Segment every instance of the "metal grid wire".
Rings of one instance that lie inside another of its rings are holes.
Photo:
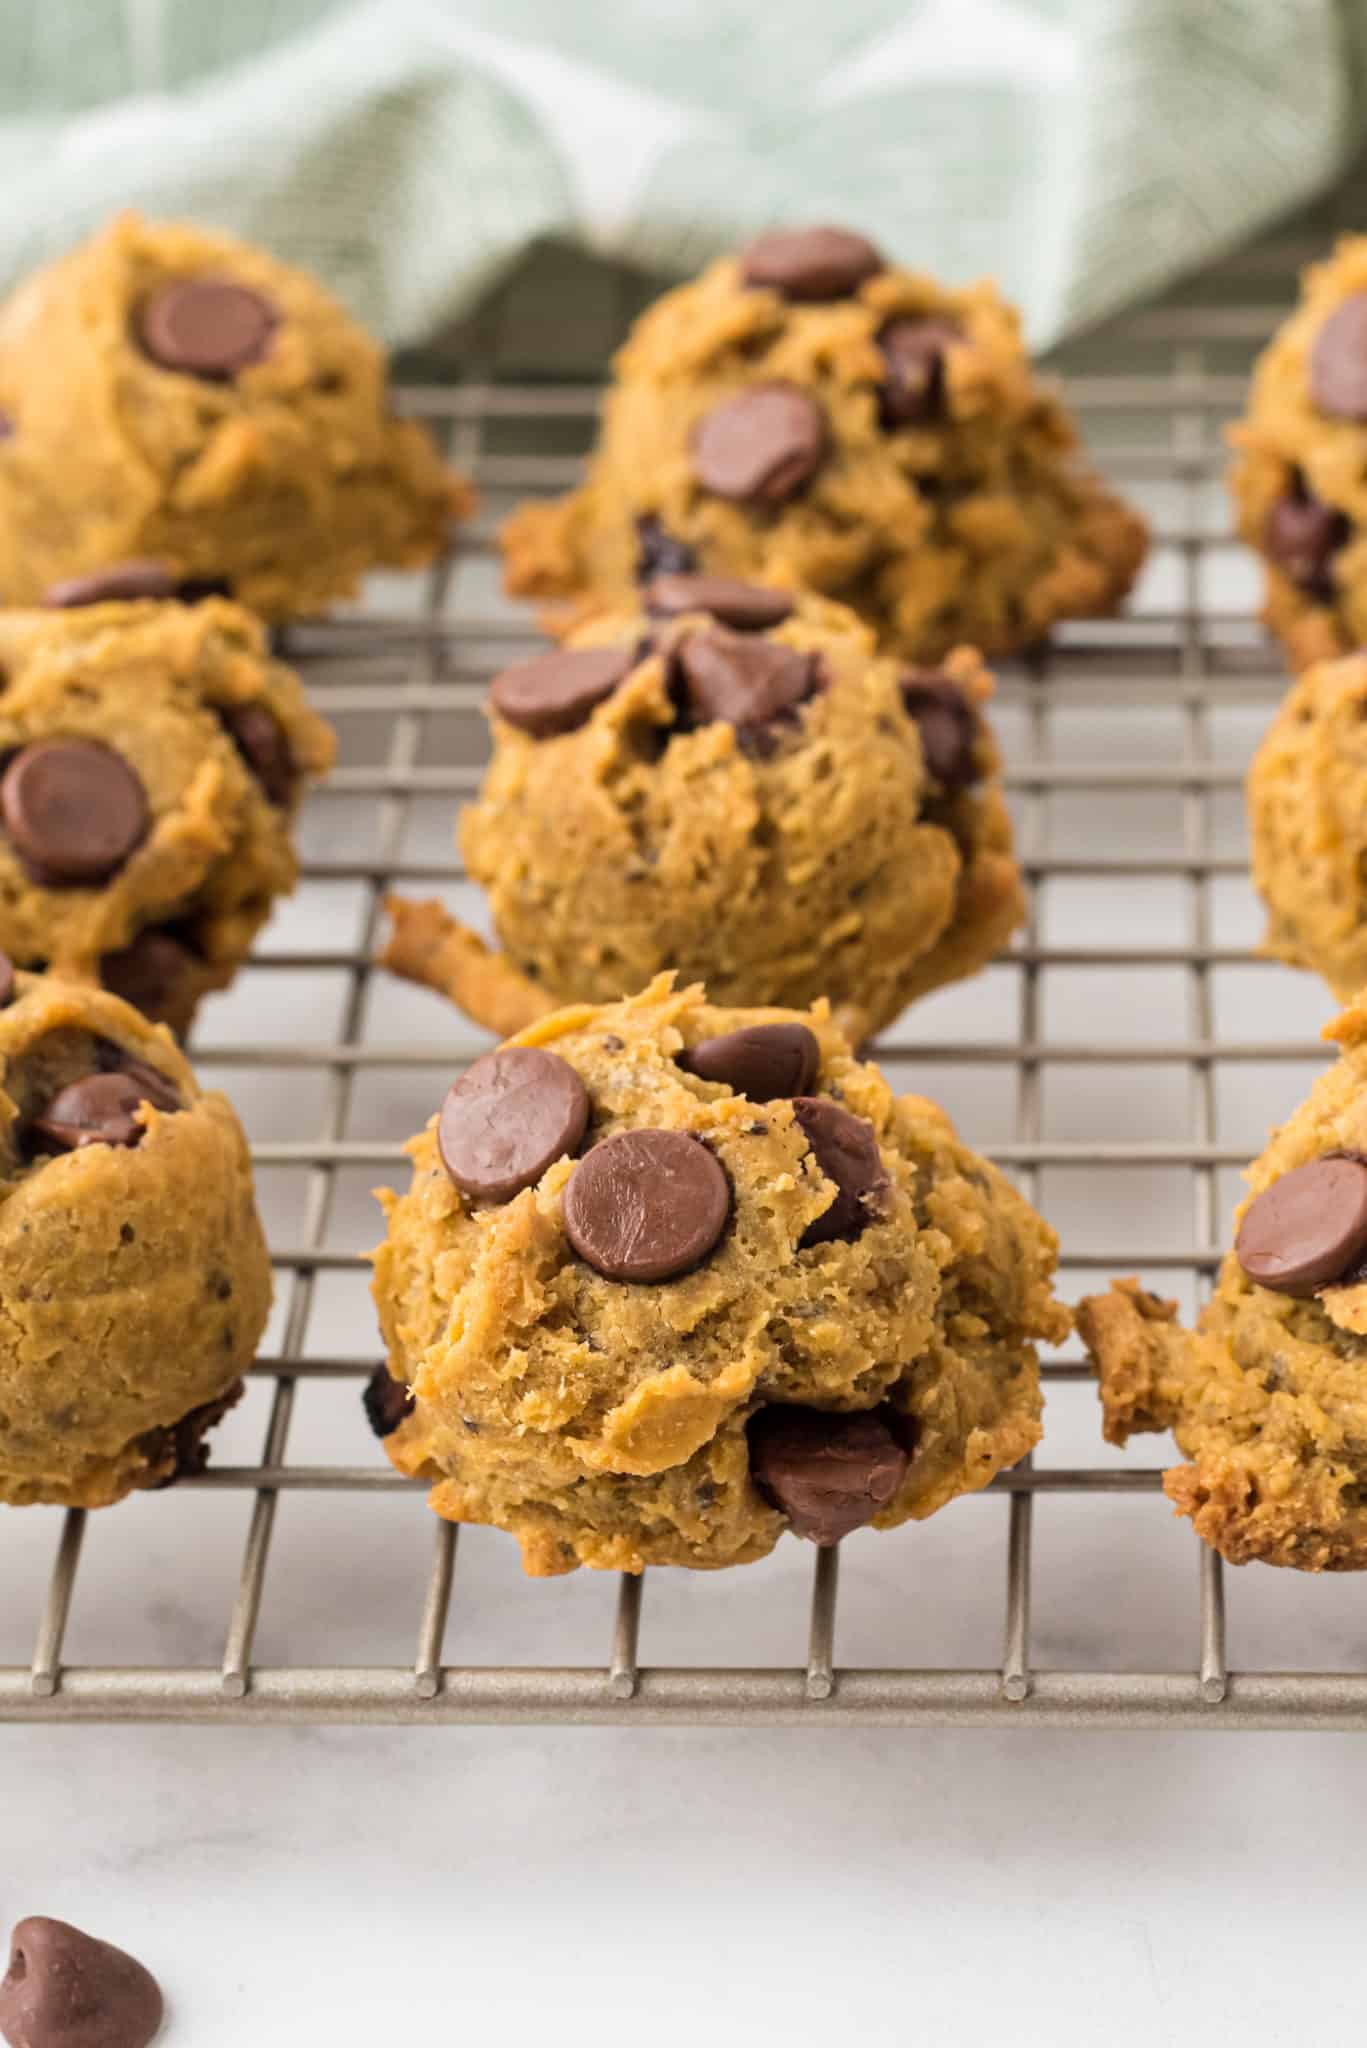
[[[797,1552],[810,1576],[805,1627],[776,1664],[655,1665],[640,1655],[643,1605],[670,1598],[681,1574],[622,1579],[600,1649],[580,1663],[484,1662],[460,1624],[456,1529],[425,1521],[420,1492],[406,1504],[433,1548],[411,1656],[310,1662],[255,1654],[282,1496],[347,1494],[359,1519],[385,1494],[415,1492],[383,1463],[308,1461],[291,1442],[297,1399],[316,1383],[344,1382],[356,1460],[367,1454],[354,1399],[377,1354],[373,1329],[355,1305],[317,1323],[318,1294],[368,1241],[364,1222],[339,1243],[333,1224],[357,1172],[401,1174],[400,1123],[356,1137],[361,1093],[418,1076],[434,1101],[453,1073],[452,1022],[414,1043],[375,1034],[413,996],[370,972],[388,886],[441,890],[470,910],[449,845],[450,811],[479,775],[479,704],[490,673],[532,644],[528,622],[495,602],[490,529],[502,503],[573,480],[596,402],[595,388],[470,384],[410,389],[406,405],[435,422],[486,493],[486,518],[459,563],[442,565],[406,610],[396,584],[362,612],[295,633],[290,644],[318,705],[342,730],[342,765],[306,818],[305,892],[350,891],[355,921],[334,943],[273,940],[249,980],[282,983],[337,992],[336,1028],[262,1044],[258,1017],[220,1036],[210,1009],[194,1057],[244,1105],[264,1072],[309,1104],[313,1134],[256,1143],[258,1174],[292,1177],[292,1219],[275,1227],[278,1311],[257,1375],[256,1452],[219,1449],[206,1475],[143,1507],[188,1500],[192,1515],[225,1491],[248,1509],[220,1650],[193,1664],[82,1661],[67,1634],[83,1556],[129,1515],[43,1517],[56,1538],[27,1661],[0,1666],[0,1717],[8,1720],[834,1722],[1367,1727],[1367,1652],[1337,1631],[1332,1670],[1230,1669],[1222,1565],[1152,1498],[1144,1509],[1189,1580],[1183,1646],[1163,1669],[1120,1669],[1104,1650],[1065,1668],[1031,1648],[1037,1525],[1065,1496],[1085,1499],[1094,1529],[1130,1494],[1155,1495],[1162,1475],[1151,1443],[1122,1458],[1103,1451],[1088,1392],[1080,1463],[1027,1463],[989,1488],[1001,1651],[975,1667],[840,1662],[836,1638],[841,1552]],[[1236,1169],[1257,1144],[1224,1113],[1222,1086],[1240,1071],[1288,1076],[1283,1111],[1318,1058],[1309,1030],[1247,1033],[1273,1013],[1260,990],[1283,971],[1251,960],[1248,905],[1227,914],[1222,890],[1246,887],[1237,811],[1242,764],[1284,681],[1250,614],[1250,585],[1225,532],[1220,427],[1243,398],[1243,363],[1278,311],[1244,304],[1151,310],[1080,353],[1068,394],[1107,471],[1154,512],[1158,546],[1144,597],[1129,619],[1068,631],[1040,670],[1006,669],[997,702],[1032,916],[1005,963],[974,986],[905,1017],[880,1051],[895,1075],[950,1094],[969,1139],[990,1078],[1007,1089],[992,1153],[1065,1230],[1066,1277],[1080,1285],[1134,1269],[1182,1289],[1189,1314],[1213,1273]],[[1129,1113],[1070,1136],[1054,1135],[1056,1080],[1092,1104],[1130,1104],[1136,1088],[1185,1079],[1183,1126],[1166,1139]],[[1083,1224],[1128,1185],[1155,1229],[1102,1241]],[[1046,1364],[1051,1410],[1086,1373],[1075,1352]],[[1153,1025],[1144,992],[1175,983],[1183,1025]],[[1093,1036],[1082,988],[1129,989]],[[1160,929],[1134,912],[1134,886],[1166,891]],[[692,1586],[721,1620],[735,1573]],[[1057,908],[1073,891],[1095,906],[1080,939]],[[1235,977],[1240,1029],[1221,1031],[1224,973]],[[1304,1017],[1318,1020],[1324,1000],[1298,983]],[[846,1580],[875,1553],[845,1545]],[[1150,821],[1135,838],[1124,821],[1136,804]],[[324,1581],[323,1535],[307,1554]],[[1078,1223],[1071,1243],[1056,1198]]]

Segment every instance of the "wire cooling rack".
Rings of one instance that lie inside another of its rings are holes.
[[[1172,1447],[1143,1439],[1123,1455],[1101,1445],[1095,1401],[1075,1349],[1047,1362],[1047,1438],[1034,1460],[927,1523],[820,1552],[790,1542],[746,1573],[524,1583],[507,1537],[437,1524],[364,1433],[357,1397],[380,1349],[357,1256],[379,1233],[369,1185],[404,1180],[401,1147],[482,1040],[434,999],[371,971],[391,883],[480,914],[451,853],[451,812],[478,779],[488,676],[533,645],[530,624],[498,599],[490,534],[507,503],[573,481],[591,426],[596,388],[486,383],[409,388],[405,404],[437,425],[486,496],[480,532],[426,580],[377,584],[361,610],[292,636],[290,651],[341,737],[340,767],[304,817],[305,882],[234,991],[205,1010],[193,1052],[203,1078],[228,1089],[248,1122],[277,1270],[277,1310],[244,1407],[222,1428],[206,1475],[102,1515],[11,1512],[0,1527],[0,1718],[13,1720],[729,1722],[1367,1727],[1367,1640],[1356,1583],[1223,1568],[1170,1514],[1158,1488]],[[1217,1260],[1239,1168],[1321,1065],[1322,991],[1251,954],[1258,923],[1246,876],[1239,782],[1285,679],[1254,620],[1255,579],[1227,535],[1221,427],[1241,403],[1248,359],[1281,312],[1302,247],[1282,240],[1241,258],[1220,293],[1184,295],[1072,350],[1068,393],[1102,466],[1151,513],[1158,545],[1130,616],[1065,632],[1041,671],[1003,670],[996,712],[1031,899],[1030,923],[1003,962],[905,1016],[880,1049],[896,1081],[939,1097],[1054,1221],[1065,1242],[1064,1293],[1135,1270],[1194,1313]]]

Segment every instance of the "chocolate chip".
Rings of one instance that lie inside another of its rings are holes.
[[[569,1242],[583,1260],[607,1278],[625,1282],[656,1282],[682,1275],[700,1264],[715,1247],[725,1228],[731,1206],[727,1176],[715,1157],[699,1140],[683,1131],[650,1129],[623,1131],[598,1143],[576,1167],[564,1194],[564,1221]]]
[[[887,367],[887,377],[880,391],[880,419],[886,429],[925,423],[940,416],[943,412],[945,347],[962,337],[956,322],[941,316],[909,316],[890,321],[881,331],[877,339]]]
[[[816,1079],[820,1064],[820,1046],[813,1032],[800,1022],[746,1026],[730,1033],[706,1039],[678,1055],[678,1065],[703,1080],[729,1085],[735,1092],[756,1103],[807,1095]]]
[[[163,927],[151,926],[139,933],[127,947],[103,954],[99,963],[102,986],[149,1017],[156,1019],[170,1018],[180,1009],[186,982],[195,965],[194,955],[179,939]]]
[[[175,578],[163,562],[148,558],[137,558],[114,564],[102,570],[59,582],[50,587],[43,599],[44,607],[62,609],[83,607],[107,602],[170,599],[178,593]]]
[[[17,430],[13,416],[3,410],[0,410],[0,445],[13,438]]]
[[[695,550],[669,531],[656,514],[644,514],[635,521],[638,543],[636,579],[640,584],[662,574],[687,574],[696,570],[698,564]]]
[[[761,631],[781,624],[794,610],[795,600],[786,593],[744,581],[718,576],[663,574],[651,580],[645,591],[646,610],[658,616],[674,617],[693,612],[705,612],[728,626],[741,630]]]
[[[910,1455],[882,1413],[834,1414],[809,1408],[774,1404],[761,1409],[751,1418],[747,1429],[752,1479],[777,1509],[787,1517],[793,1533],[829,1546],[870,1521],[893,1500],[906,1474]]]
[[[904,704],[917,726],[927,773],[946,791],[959,791],[982,779],[976,762],[977,718],[962,691],[946,676],[935,670],[915,670],[904,675],[901,685]]]
[[[163,1441],[169,1440],[169,1448],[173,1462],[168,1475],[155,1490],[164,1490],[183,1480],[197,1478],[207,1470],[210,1460],[210,1450],[207,1438],[210,1431],[240,1400],[245,1389],[240,1379],[219,1399],[195,1408],[162,1434]]]
[[[29,1138],[35,1149],[77,1150],[96,1143],[133,1148],[143,1138],[145,1126],[135,1119],[135,1112],[145,1101],[168,1113],[181,1109],[180,1099],[167,1079],[140,1061],[128,1059],[120,1069],[90,1074],[62,1088],[29,1123]]]
[[[1356,420],[1367,420],[1367,293],[1358,293],[1345,300],[1320,327],[1310,351],[1308,367],[1310,393],[1313,404],[1324,414]]]
[[[777,381],[748,388],[717,405],[695,425],[691,443],[692,468],[699,484],[710,493],[732,500],[776,505],[792,497],[808,483],[824,456],[828,439],[825,416],[817,402],[793,383]]]
[[[367,1381],[362,1397],[365,1414],[375,1436],[382,1440],[392,1434],[415,1408],[415,1397],[405,1385],[393,1378],[386,1365],[381,1363]]]
[[[259,702],[218,707],[221,721],[270,802],[283,808],[291,804],[296,788],[296,773],[284,731],[273,713]]]
[[[204,277],[175,281],[160,288],[143,306],[138,329],[144,350],[161,367],[211,381],[229,381],[243,369],[262,360],[269,351],[278,316],[269,302],[256,291],[227,279]]]
[[[629,673],[634,659],[631,649],[605,647],[576,650],[555,650],[507,668],[494,680],[490,692],[491,705],[506,722],[538,739],[570,732],[586,722],[597,705],[610,697]]]
[[[577,1150],[587,1127],[591,1104],[582,1079],[567,1061],[544,1049],[511,1047],[480,1057],[448,1092],[438,1120],[437,1143],[444,1166],[455,1185],[473,1199],[498,1203],[535,1184],[554,1161]]]
[[[101,744],[83,740],[48,739],[32,743],[10,758],[0,782],[0,815],[17,851],[33,878],[44,886],[103,881],[119,869],[144,838],[151,820],[142,783],[120,756]]]
[[[1302,482],[1293,493],[1275,502],[1268,515],[1263,536],[1266,553],[1299,589],[1323,602],[1332,602],[1334,592],[1332,569],[1334,557],[1347,541],[1352,530],[1345,514],[1316,498]]]
[[[818,688],[821,673],[816,657],[764,639],[742,638],[724,632],[694,634],[678,649],[676,659],[690,724],[726,721],[762,752],[776,722],[787,720]]]
[[[17,984],[14,964],[6,954],[0,951],[0,1008],[7,1006],[15,996]]]
[[[889,1182],[872,1125],[826,1098],[809,1096],[794,1100],[794,1115],[824,1176],[835,1184],[837,1191],[833,1204],[808,1226],[799,1244],[804,1249],[826,1242],[855,1240],[879,1211]]]
[[[806,228],[768,230],[739,253],[742,278],[747,287],[774,289],[789,301],[808,302],[828,301],[848,296],[885,267],[882,255],[874,245],[861,235],[834,226],[817,226]]]
[[[1295,1297],[1308,1297],[1321,1287],[1349,1274],[1367,1251],[1367,1160],[1331,1154],[1287,1172],[1253,1200],[1244,1216],[1235,1241],[1235,1256],[1252,1283]]]
[[[13,1931],[8,1969],[0,1985],[0,2031],[12,2048],[146,2048],[161,2026],[164,2002],[157,1982],[142,1964],[123,1951],[59,1920],[35,1916],[20,1921]]]

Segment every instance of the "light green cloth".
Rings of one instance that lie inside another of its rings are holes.
[[[773,220],[835,219],[860,227],[899,260],[957,281],[990,271],[1021,306],[1038,347],[1160,286],[1316,192],[1340,170],[1362,133],[1367,0],[351,0],[0,0],[0,280],[78,239],[120,204],[227,226],[317,268],[391,342],[418,342],[467,309],[539,238],[556,237],[651,270],[683,272]],[[546,366],[556,363],[554,307],[547,307]]]

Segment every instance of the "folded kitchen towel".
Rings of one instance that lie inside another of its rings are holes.
[[[1036,346],[1148,293],[1324,187],[1355,149],[1363,127],[1367,0],[40,0],[0,0],[0,284],[87,233],[118,205],[230,227],[318,269],[389,342],[417,342],[471,307],[535,240],[557,238],[650,270],[684,272],[774,220],[834,219],[859,226],[899,260],[957,281],[991,271],[1020,304]],[[555,367],[554,310],[547,309],[546,368]]]

